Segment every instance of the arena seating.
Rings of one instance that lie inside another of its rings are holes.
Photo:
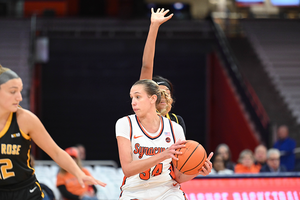
[[[254,48],[261,60],[267,72],[271,78],[275,86],[295,118],[297,119],[298,124],[300,124],[300,53],[299,55],[300,47],[300,40],[299,36],[300,34],[299,21],[295,20],[260,20],[258,21],[244,20],[242,24],[245,31],[252,43]]]
[[[99,200],[117,200],[120,194],[120,187],[122,183],[123,177],[124,176],[121,168],[118,168],[116,163],[113,161],[83,161],[83,167],[88,169],[92,176],[97,179],[107,183],[107,186],[104,188],[100,186],[96,186],[98,191],[97,196]],[[56,176],[59,170],[58,165],[53,161],[46,161],[36,160],[35,163],[35,173],[37,178],[39,182],[44,184],[48,186],[54,193],[57,200],[62,200],[62,198],[59,191],[56,187]]]

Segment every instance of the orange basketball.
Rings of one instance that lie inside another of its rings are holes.
[[[206,150],[204,149],[202,145],[195,141],[191,140],[187,140],[185,144],[185,146],[187,147],[178,149],[176,150],[182,152],[182,154],[175,154],[175,157],[179,158],[179,160],[176,160],[172,159],[173,166],[177,168],[181,173],[189,175],[193,175],[198,173],[200,171],[206,160],[207,156]]]

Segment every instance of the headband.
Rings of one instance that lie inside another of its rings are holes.
[[[0,85],[1,85],[12,79],[19,78],[19,77],[15,72],[11,70],[8,70],[6,71],[1,74],[0,75]]]
[[[165,81],[158,81],[157,84],[159,85],[163,85],[166,86],[170,91],[171,87],[170,84],[169,84]]]

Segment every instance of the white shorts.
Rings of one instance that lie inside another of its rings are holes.
[[[173,182],[171,185],[170,183],[166,185],[160,185],[156,187],[152,187],[139,189],[133,191],[129,190],[131,191],[124,190],[121,195],[120,200],[186,200],[186,198],[184,192],[180,189],[180,185],[178,184],[174,186],[173,187]]]

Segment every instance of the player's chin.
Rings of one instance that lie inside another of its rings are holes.
[[[10,110],[10,112],[16,112],[18,110],[18,106],[12,106]]]

